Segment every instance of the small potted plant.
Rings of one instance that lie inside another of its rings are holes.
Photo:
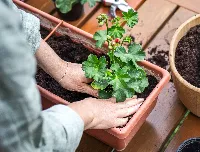
[[[178,95],[183,104],[194,114],[200,117],[200,73],[199,75],[200,67],[200,45],[199,41],[200,37],[200,15],[195,15],[189,19],[178,28],[173,37],[170,46],[169,58],[172,75],[173,81],[175,85]]]
[[[83,13],[84,9],[83,4],[86,4],[84,3],[88,2],[90,7],[91,7],[95,6],[96,2],[96,0],[54,0],[56,8],[57,8],[57,11],[61,18],[62,18],[67,21],[71,21],[79,19]]]

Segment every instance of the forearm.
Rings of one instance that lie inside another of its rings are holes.
[[[61,59],[47,43],[42,39],[41,40],[40,45],[35,54],[36,60],[37,58],[38,65],[47,73],[51,76],[57,81],[59,81],[62,77],[67,69],[66,63]]]

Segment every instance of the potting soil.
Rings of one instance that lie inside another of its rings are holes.
[[[58,55],[64,60],[70,62],[78,63],[82,63],[83,61],[87,60],[87,57],[92,53],[81,44],[75,43],[67,36],[58,36],[52,35],[47,41],[47,42]],[[36,78],[37,84],[51,92],[64,99],[70,102],[78,101],[91,96],[87,95],[89,94],[85,94],[77,92],[69,91],[63,88],[52,78],[47,74],[40,68],[38,67]],[[140,98],[146,98],[152,91],[155,87],[158,82],[156,78],[154,76],[148,75],[149,85],[142,94],[138,94],[136,95]],[[41,32],[42,38],[45,38],[48,34],[49,33],[46,29],[42,28],[41,27]]]
[[[186,35],[182,37],[177,46],[175,54],[175,65],[178,71],[183,78],[191,84],[199,88],[200,86],[200,25],[197,25],[189,30]]]

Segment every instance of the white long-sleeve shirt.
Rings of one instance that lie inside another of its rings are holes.
[[[35,17],[22,11],[19,12],[12,8],[15,7],[11,0],[1,0],[0,3],[0,152],[73,152],[77,147],[83,132],[84,126],[83,121],[78,114],[68,107],[64,105],[57,105],[44,111],[41,110],[41,101],[39,92],[36,86],[35,78],[36,66],[36,62],[33,51],[36,51],[39,46],[40,40],[41,38],[39,32],[39,20]]]

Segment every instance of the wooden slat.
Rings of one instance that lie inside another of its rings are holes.
[[[152,112],[148,117],[146,121],[134,137],[127,147],[123,152],[155,152],[159,151],[162,146],[163,143],[166,139],[172,130],[174,129],[181,119],[185,111],[185,109],[183,105],[179,101],[173,83],[170,82],[162,91],[160,95],[159,96],[156,106]]]
[[[54,11],[55,7],[54,4],[52,0],[27,0],[26,3],[34,7],[38,8],[38,9],[43,11],[47,13],[50,13],[53,9]]]
[[[158,33],[148,46],[146,50],[148,52],[153,48],[157,48],[157,51],[164,51],[168,54],[170,47],[170,43],[173,35],[178,27],[184,22],[191,17],[197,13],[195,13],[190,11],[183,8],[179,8],[177,11],[170,19],[165,25],[162,30]],[[146,53],[146,57],[148,58],[152,56],[151,55],[147,53]],[[166,68],[168,71],[169,67],[169,66],[167,66]],[[168,60],[168,55],[167,57],[167,62]]]
[[[77,148],[76,152],[111,152],[112,150],[112,148],[101,142],[94,138],[90,136],[85,133],[84,134],[82,138],[78,148]]]
[[[98,4],[97,4],[93,7],[89,7],[88,3],[87,2],[84,6],[84,12],[80,19],[79,19],[75,21],[65,21],[68,22],[70,24],[75,25],[73,26],[79,27],[83,25],[87,20],[90,20],[90,18],[93,14],[100,6],[99,2]],[[54,14],[52,14],[52,15],[58,18],[60,18],[59,14],[58,14],[56,10]]]
[[[167,0],[169,1],[179,5],[180,6],[181,6],[189,10],[193,11],[197,13],[200,13],[200,6],[199,8],[200,4],[200,1],[198,0]]]
[[[178,99],[173,83],[170,82],[162,92],[159,96],[158,101],[158,102],[155,108],[147,119],[146,123],[145,123],[124,151],[125,152],[130,152],[134,151],[139,152],[155,152],[160,150],[164,144],[164,143],[168,138],[173,131],[176,126],[182,118],[185,112],[185,109]],[[170,19],[161,30],[155,37],[151,42],[148,47],[149,48],[153,48],[157,46],[160,50],[168,51],[169,49],[169,42],[170,42],[175,31],[180,25],[181,24],[190,17],[196,14],[192,12],[182,8],[181,8],[177,10],[177,11]],[[147,58],[151,56],[147,54]],[[148,52],[148,49],[146,49],[146,52]]]
[[[177,133],[173,139],[170,143],[165,151],[166,152],[175,152],[179,146],[184,140],[195,137],[200,137],[200,119],[196,116],[192,114],[189,114],[189,115],[186,119],[182,125],[180,129]]]
[[[99,10],[95,12],[93,16],[80,28],[83,29],[85,31],[90,32],[88,33],[94,34],[96,31],[101,29],[101,30],[104,28],[100,27],[102,28],[98,28],[98,24],[96,18],[98,16],[102,13],[108,14],[109,10],[109,7],[104,7],[102,6]],[[127,0],[127,1],[131,7],[134,7],[132,8],[136,9],[146,0]],[[117,13],[118,17],[119,15],[120,17],[122,12],[118,10]]]
[[[127,32],[128,30],[127,35],[131,35],[130,34],[136,39],[136,42],[141,43],[142,43],[144,47],[148,42],[156,33],[166,20],[173,14],[176,9],[177,5],[176,5],[165,0],[147,0],[138,10],[139,19],[139,23],[132,29],[126,26]]]

